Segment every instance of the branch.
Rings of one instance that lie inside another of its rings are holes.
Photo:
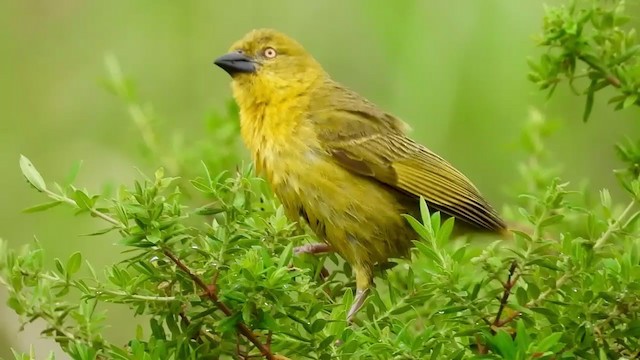
[[[607,229],[598,240],[594,243],[593,249],[596,250],[600,248],[605,245],[605,243],[612,234],[616,231],[620,229],[620,225],[626,218],[633,208],[636,203],[636,199],[633,199],[624,210],[621,214]]]
[[[233,312],[223,303],[219,299],[213,288],[209,286],[198,276],[189,269],[183,262],[167,249],[163,249],[163,253],[182,271],[190,277],[194,282],[205,294],[213,304],[227,316],[229,317],[233,316]],[[261,343],[253,332],[244,323],[240,322],[236,325],[242,335],[255,345],[266,359],[271,360],[279,359],[271,353],[268,347]]]
[[[568,273],[567,273],[557,280],[554,288],[551,288],[542,293],[535,299],[533,299],[526,304],[525,307],[530,308],[536,306],[546,299],[546,298],[560,287],[564,285],[572,276]],[[521,315],[521,312],[517,311],[512,314],[503,320],[501,322],[502,326],[512,321]]]
[[[232,316],[233,312],[223,303],[219,301],[215,291],[215,287],[210,287],[199,277],[194,273],[179,259],[171,252],[167,249],[163,249],[163,253],[170,258],[173,263],[180,268],[180,270],[187,274],[215,305],[219,309],[227,316]],[[284,359],[284,357],[272,354],[268,347],[261,343],[253,332],[243,322],[238,322],[237,327],[241,334],[257,347],[263,356],[269,360],[273,360]],[[121,230],[127,231],[125,225],[107,214],[93,208],[88,209],[93,215],[102,219],[112,224]],[[56,200],[67,203],[77,208],[80,208],[75,201],[67,196],[61,195],[45,190],[48,196]]]
[[[596,63],[591,59],[583,55],[579,55],[576,57],[591,67],[601,73],[608,82],[613,86],[617,88],[621,88],[621,81],[615,76],[610,72],[602,66]]]
[[[120,230],[126,230],[126,225],[106,214],[92,207],[88,209],[91,214],[113,225]],[[55,200],[63,202],[73,206],[75,208],[80,208],[76,202],[76,201],[70,198],[63,194],[57,194],[47,189],[42,190],[51,198]]]
[[[508,302],[511,291],[515,285],[520,275],[514,275],[517,268],[517,263],[514,259],[509,269],[508,280],[503,284],[504,290],[502,297],[500,301],[500,305],[494,321],[491,325],[492,330],[496,328],[499,328],[505,325],[513,319],[506,321],[501,321],[502,314]]]

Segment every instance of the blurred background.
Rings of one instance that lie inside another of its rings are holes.
[[[27,185],[18,168],[19,154],[28,156],[48,181],[61,181],[78,160],[85,162],[76,183],[95,192],[107,184],[129,183],[138,176],[136,168],[149,172],[159,165],[142,160],[141,135],[127,114],[126,106],[100,85],[106,76],[104,55],[115,54],[125,72],[135,81],[140,99],[151,104],[164,131],[184,134],[185,140],[203,141],[205,118],[215,111],[223,111],[230,96],[229,77],[211,63],[214,58],[226,52],[230,44],[255,27],[275,27],[300,41],[325,67],[339,81],[413,125],[413,136],[463,170],[497,207],[514,197],[506,191],[518,179],[517,162],[523,158],[517,142],[532,105],[552,119],[558,119],[561,127],[550,143],[567,180],[588,179],[593,190],[614,185],[611,169],[618,166],[612,144],[627,134],[639,134],[638,111],[614,112],[602,98],[597,99],[589,125],[581,122],[584,99],[569,94],[564,85],[550,102],[527,81],[526,57],[539,55],[533,36],[541,32],[543,1],[484,0],[428,1],[338,0],[307,2],[293,0],[168,2],[151,1],[5,0],[0,2],[0,157],[2,200],[0,204],[0,236],[16,248],[37,238],[46,250],[48,261],[79,251],[98,268],[114,261],[122,249],[113,245],[113,237],[81,237],[104,226],[94,220],[72,216],[72,211],[61,206],[46,213],[22,214],[21,209],[47,200]],[[5,289],[0,290],[0,357],[9,357],[9,346],[23,351],[35,343],[39,357],[58,346],[40,338],[38,323],[19,333],[16,315],[4,305]],[[134,335],[128,309],[112,308],[108,339],[122,344]],[[247,158],[241,151],[237,159]]]

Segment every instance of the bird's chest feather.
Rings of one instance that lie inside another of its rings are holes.
[[[293,192],[299,194],[309,181],[313,181],[311,173],[318,164],[320,151],[318,143],[313,131],[306,122],[304,110],[300,105],[283,103],[279,106],[269,106],[265,104],[256,104],[241,111],[241,133],[244,141],[250,152],[258,173],[266,178],[279,196],[287,196],[282,192]]]

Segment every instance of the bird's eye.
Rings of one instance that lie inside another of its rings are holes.
[[[263,53],[266,58],[271,59],[276,57],[277,55],[277,54],[276,50],[270,47],[268,47],[264,49]]]

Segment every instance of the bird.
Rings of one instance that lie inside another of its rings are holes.
[[[253,29],[232,45],[227,53],[215,59],[214,63],[231,77],[232,94],[239,108],[240,132],[258,174],[266,179],[290,221],[305,221],[320,241],[295,248],[296,253],[336,252],[353,267],[356,285],[356,295],[345,319],[351,324],[367,298],[374,281],[374,267],[392,258],[406,257],[418,236],[404,216],[420,216],[419,203],[423,198],[430,208],[455,219],[454,231],[461,234],[480,232],[505,235],[508,230],[506,224],[469,179],[446,160],[408,136],[409,126],[399,118],[383,110],[359,94],[334,80],[316,59],[297,41],[275,29]]]

